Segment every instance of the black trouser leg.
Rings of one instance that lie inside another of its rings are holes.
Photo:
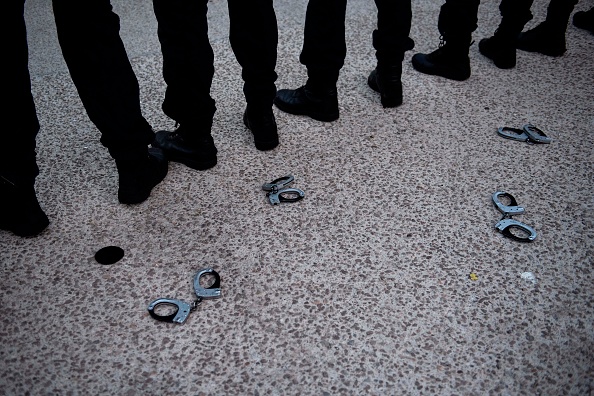
[[[502,0],[499,7],[500,12],[502,19],[499,29],[503,31],[499,34],[505,34],[508,32],[513,35],[519,34],[523,29],[526,23],[530,21],[533,16],[530,9],[534,0]]]
[[[578,2],[578,0],[551,0],[548,7],[546,20],[550,27],[556,30],[556,32],[565,34],[569,20],[571,14],[575,6]]]
[[[7,2],[4,6],[0,18],[0,23],[5,27],[11,26],[10,37],[4,41],[3,54],[7,62],[3,62],[5,77],[3,88],[5,100],[2,106],[3,110],[3,138],[6,149],[0,159],[0,175],[10,180],[14,183],[22,183],[32,185],[39,172],[36,162],[36,136],[40,128],[31,89],[30,75],[28,68],[28,51],[26,27],[24,17],[24,0]]]
[[[141,113],[138,82],[130,64],[123,44],[119,35],[119,18],[113,11],[109,0],[80,1],[76,0],[53,0],[53,7],[59,40],[63,55],[84,106],[91,120],[102,133],[101,142],[112,151],[126,150],[130,148],[136,149],[147,146],[153,139],[153,131]]]
[[[414,41],[409,36],[411,25],[412,16],[411,5],[411,0],[374,0],[378,11],[378,28],[373,33],[373,45],[376,50],[376,56],[379,63],[392,64],[402,62],[405,51],[412,49],[414,46]]]
[[[210,95],[210,91],[214,70],[214,55],[208,39],[207,10],[208,0],[153,0],[154,11],[158,22],[158,33],[163,56],[163,73],[167,88],[164,102],[162,107],[166,115],[183,125],[189,124],[198,127],[194,129],[210,133],[213,117],[216,110],[215,102]]]
[[[346,0],[310,0],[307,7],[304,36],[304,44],[299,61],[307,67],[309,79],[307,85],[323,87],[335,87],[338,77],[346,56],[345,28]]]
[[[228,4],[230,19],[230,40],[235,56],[242,68],[242,75],[244,82],[244,93],[249,106],[271,108],[276,92],[275,82],[277,78],[275,70],[277,55],[278,32],[277,23],[272,0],[228,0]]]
[[[459,46],[461,50],[465,48],[467,52],[471,39],[472,32],[477,29],[477,17],[480,0],[446,0],[446,3],[441,7],[439,16],[438,25],[439,31],[449,45],[458,47]]]

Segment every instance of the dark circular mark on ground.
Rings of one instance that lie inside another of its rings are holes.
[[[95,258],[97,262],[104,265],[108,265],[113,264],[119,261],[124,255],[124,251],[120,247],[114,246],[108,246],[101,249],[95,254]]]

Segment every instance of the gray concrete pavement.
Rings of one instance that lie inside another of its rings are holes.
[[[439,0],[415,1],[412,37],[417,44],[404,61],[405,104],[395,109],[382,109],[378,96],[365,85],[374,64],[371,34],[376,10],[371,0],[350,1],[348,16],[348,56],[339,81],[340,120],[326,124],[276,111],[281,143],[273,152],[258,152],[240,118],[244,108],[240,72],[227,40],[228,17],[224,0],[210,1],[211,40],[217,61],[212,93],[218,104],[212,133],[219,151],[219,165],[203,173],[172,163],[167,177],[146,202],[132,207],[117,204],[117,171],[84,110],[62,61],[47,1],[27,1],[33,89],[42,128],[38,141],[40,173],[35,189],[52,224],[37,238],[22,239],[0,231],[2,327],[0,333],[0,394],[245,395],[342,394],[589,395],[594,389],[594,35],[570,25],[567,32],[568,52],[558,59],[519,51],[517,68],[501,71],[471,46],[472,77],[464,83],[416,73],[410,64],[411,54],[436,49]],[[117,0],[113,2],[122,19],[122,34],[141,85],[144,114],[156,129],[174,127],[159,109],[164,94],[159,47],[150,2]],[[192,278],[198,269],[211,266],[222,275],[223,298],[203,303],[182,326],[153,321],[145,307],[159,296],[192,301]],[[306,2],[275,1],[280,29],[278,87],[296,87],[305,81],[306,71],[298,61]],[[517,218],[536,228],[538,239],[529,245],[506,239],[493,229],[500,216],[491,203],[491,194],[499,189],[512,193],[527,212]],[[307,197],[298,203],[273,207],[267,203],[260,184],[290,173]],[[530,121],[556,139],[549,145],[530,145],[497,137],[497,126],[520,127]],[[492,34],[499,21],[496,0],[482,1],[475,41]],[[97,250],[110,244],[124,248],[125,258],[111,266],[101,266],[92,258]],[[544,19],[547,1],[535,1],[532,27]],[[581,2],[575,11],[594,7],[590,0]]]

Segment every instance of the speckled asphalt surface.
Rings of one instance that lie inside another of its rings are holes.
[[[470,48],[472,78],[462,83],[414,72],[409,59],[416,52],[433,51],[439,42],[436,24],[441,0],[414,1],[412,37],[417,45],[405,58],[403,76],[405,103],[397,109],[382,109],[377,95],[366,86],[366,77],[375,65],[370,35],[375,25],[375,6],[371,0],[350,1],[348,13],[348,56],[339,81],[340,120],[327,124],[275,110],[282,144],[272,152],[258,152],[241,119],[244,107],[240,71],[228,44],[226,2],[210,1],[211,40],[217,60],[212,93],[218,104],[212,133],[219,151],[219,165],[203,173],[172,163],[167,177],[146,202],[132,207],[118,204],[116,166],[99,142],[99,133],[87,117],[61,58],[49,5],[40,0],[27,1],[33,90],[42,127],[38,142],[40,172],[35,189],[52,224],[37,238],[22,239],[0,231],[1,284],[0,394],[243,395],[425,394],[498,395],[590,395],[594,382],[594,35],[570,25],[567,34],[568,52],[558,59],[519,51],[517,68],[501,71],[479,53],[476,43]],[[159,110],[164,93],[156,28],[150,2],[114,0],[122,19],[122,34],[141,86],[143,112],[155,129],[172,129],[174,125]],[[294,88],[305,82],[306,70],[298,61],[306,2],[278,0],[275,5],[280,26],[278,88]],[[154,321],[145,308],[158,296],[193,301],[192,279],[197,270],[212,266],[221,275],[222,299],[203,302],[182,326]],[[536,228],[538,238],[525,245],[503,237],[493,227],[500,217],[490,198],[497,190],[510,192],[527,211],[516,218]],[[296,176],[293,186],[305,190],[305,200],[292,204],[270,206],[260,186],[287,173]],[[520,127],[530,121],[555,139],[550,145],[531,145],[499,138],[495,130],[501,126]],[[492,34],[499,21],[497,0],[482,2],[475,41]],[[96,251],[111,244],[124,248],[124,259],[109,267],[93,260]],[[535,1],[532,27],[544,19],[547,1]],[[577,11],[594,6],[590,0],[579,3]]]

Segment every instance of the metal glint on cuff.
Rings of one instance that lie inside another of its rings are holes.
[[[276,179],[269,183],[265,183],[262,187],[263,191],[267,191],[267,197],[272,205],[277,205],[283,202],[295,202],[304,198],[305,194],[303,190],[285,187],[294,181],[294,178],[291,174],[283,177]]]
[[[183,324],[191,312],[195,310],[200,303],[205,299],[221,298],[220,278],[219,274],[211,268],[206,268],[198,272],[194,278],[194,289],[197,299],[190,304],[178,299],[162,298],[157,299],[150,303],[147,309],[151,317],[157,320],[166,322]],[[205,288],[200,285],[200,279],[206,275],[212,275],[215,279],[214,283],[210,286]],[[175,309],[173,313],[166,315],[161,315],[154,311],[160,306],[162,307],[166,306]]]
[[[495,228],[505,236],[520,242],[530,242],[534,241],[537,235],[535,230],[531,227],[523,223],[511,218],[510,216],[522,214],[526,211],[524,208],[520,206],[512,195],[505,192],[499,191],[492,194],[492,199],[495,206],[503,215],[502,219],[496,223]],[[515,229],[518,230],[523,234],[528,235],[525,237],[519,236],[511,231]],[[510,201],[510,205],[506,205],[501,202],[500,198],[506,198]]]
[[[526,142],[531,143],[544,144],[548,144],[552,142],[552,139],[546,135],[543,131],[531,124],[525,124],[522,129],[513,128],[509,127],[502,127],[498,128],[497,133],[502,137],[508,139]]]

